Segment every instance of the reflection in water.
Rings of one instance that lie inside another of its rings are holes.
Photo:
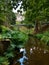
[[[30,54],[33,53],[33,49],[31,47],[30,50]]]
[[[47,54],[45,53],[49,52],[48,50],[44,50],[44,54]]]
[[[24,65],[25,60],[27,60],[29,59],[25,56],[24,56],[18,60],[20,63],[20,65]]]
[[[18,62],[21,64],[15,64],[18,65],[49,65],[49,47],[47,46],[42,42],[36,39],[32,38],[30,38],[28,42],[29,43],[25,45],[25,48],[21,48],[20,51],[21,54],[23,52],[22,58],[21,56],[17,61]]]
[[[21,48],[20,51],[20,53],[23,52],[23,56],[26,55],[26,49],[25,48]]]
[[[16,60],[21,64],[19,65],[24,65],[25,60],[29,60],[28,59],[26,56],[26,51],[24,47],[24,49],[22,48],[21,47],[20,52],[23,52],[23,55],[20,59]]]
[[[33,47],[34,51],[36,48],[36,47]],[[37,48],[38,48],[39,47],[37,47]]]

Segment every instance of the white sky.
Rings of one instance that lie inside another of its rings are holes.
[[[16,10],[14,8],[13,11],[15,13],[17,13],[17,10],[19,10],[21,6],[22,2],[18,3],[20,4]],[[23,9],[20,10],[23,11]]]

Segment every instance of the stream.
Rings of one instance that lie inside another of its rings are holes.
[[[15,65],[49,65],[49,48],[46,44],[41,41],[40,41],[35,38],[31,38],[33,37],[29,38],[29,39],[27,43],[26,45],[25,43],[25,47],[20,49],[20,53],[22,53],[22,57],[21,57],[17,60]]]

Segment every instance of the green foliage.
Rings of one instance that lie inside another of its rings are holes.
[[[41,22],[39,21],[44,22],[46,21],[45,20],[49,21],[49,0],[22,0],[22,6],[21,6],[24,10],[25,12],[26,10],[25,18],[25,22],[30,23],[32,23]],[[43,21],[43,20],[44,20],[44,21]]]
[[[0,65],[9,65],[8,59],[5,57],[0,56]]]
[[[0,0],[0,12],[7,12],[8,10],[12,10],[14,7],[16,9],[18,5],[19,0]]]
[[[36,37],[47,44],[48,42],[49,44],[49,31],[47,31],[45,32],[40,34],[36,34]]]
[[[20,43],[20,42],[23,43],[27,40],[28,37],[27,34],[26,34],[22,32],[17,29],[18,30],[12,30],[7,27],[3,26],[2,27],[2,32],[0,36],[2,36],[0,38],[4,39],[5,38],[10,38],[10,41],[11,39],[13,43],[18,43],[16,42]],[[21,42],[21,41],[22,41],[23,42]]]
[[[25,46],[23,45],[27,42],[28,38],[27,34],[26,34],[22,32],[17,29],[15,31],[15,28],[12,30],[7,27],[3,26],[2,27],[2,33],[0,35],[0,39],[9,39],[10,40],[10,44],[8,48],[7,49],[3,54],[4,55],[3,58],[2,57],[0,59],[1,65],[2,65],[2,63],[5,65],[7,65],[11,62],[8,62],[9,57],[10,58],[14,58],[17,54],[15,54],[16,51],[18,51],[14,49],[18,47],[19,48],[21,46]],[[5,57],[7,57],[7,61],[6,58],[4,58]],[[5,59],[5,60],[4,61],[4,59]]]
[[[6,25],[6,26],[9,26],[11,23],[12,25],[16,23],[15,19],[16,20],[16,17],[15,14],[12,11],[14,7],[16,9],[17,6],[18,4],[18,0],[0,0],[0,23],[2,23],[2,25]],[[3,22],[2,22],[3,21]],[[1,25],[1,24],[0,25]]]
[[[13,43],[10,43],[10,45],[7,49],[7,50],[4,54],[8,59],[11,58],[15,57],[16,54],[14,53],[15,51],[15,47],[16,47],[18,46]]]
[[[39,39],[41,39],[43,36],[43,34],[38,34],[35,36]]]
[[[26,44],[26,42],[28,38],[27,34],[26,34],[22,32],[17,29],[17,30],[13,28],[13,30],[9,28],[11,24],[14,25],[15,23],[15,19],[16,19],[15,15],[12,11],[13,7],[15,9],[20,5],[17,3],[21,1],[19,0],[0,0],[0,40],[5,39],[9,39],[10,40],[10,44],[9,47],[7,47],[6,51],[2,53],[3,55],[0,54],[0,65],[9,65],[10,61],[9,62],[9,58],[11,58],[15,57],[16,54],[15,53],[16,49],[15,51],[15,47],[20,46],[18,45],[23,45],[25,42]],[[1,43],[3,46],[5,45]],[[5,28],[5,26],[6,26],[6,27]]]
[[[0,16],[0,25],[10,26],[9,25],[11,24],[12,25],[16,23],[16,18],[15,14],[11,11],[7,11],[9,12],[1,13]]]

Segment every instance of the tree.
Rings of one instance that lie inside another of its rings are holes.
[[[12,10],[13,8],[16,9],[17,8],[19,4],[17,4],[21,1],[19,0],[0,0],[0,12],[7,12],[8,10]]]
[[[41,22],[39,21],[42,21],[46,19],[47,20],[49,20],[48,17],[49,19],[49,0],[22,0],[22,4],[23,8],[26,12],[26,16],[25,16],[27,21],[31,22],[35,22],[35,29],[37,33],[38,31],[38,25],[40,24],[37,24]]]
[[[19,1],[20,0],[0,0],[0,24],[2,19],[5,23],[6,21],[6,24],[13,23],[11,24],[15,23],[15,18],[16,20],[15,15],[12,11],[13,7],[15,10],[17,8],[19,4],[18,5]]]
[[[9,27],[12,23],[12,25],[16,23],[16,22],[15,19],[16,21],[16,16],[15,15],[12,11],[13,8],[16,9],[18,5],[18,2],[20,1],[16,0],[0,0],[0,33],[1,31],[1,27],[2,29],[1,25],[4,25]]]

